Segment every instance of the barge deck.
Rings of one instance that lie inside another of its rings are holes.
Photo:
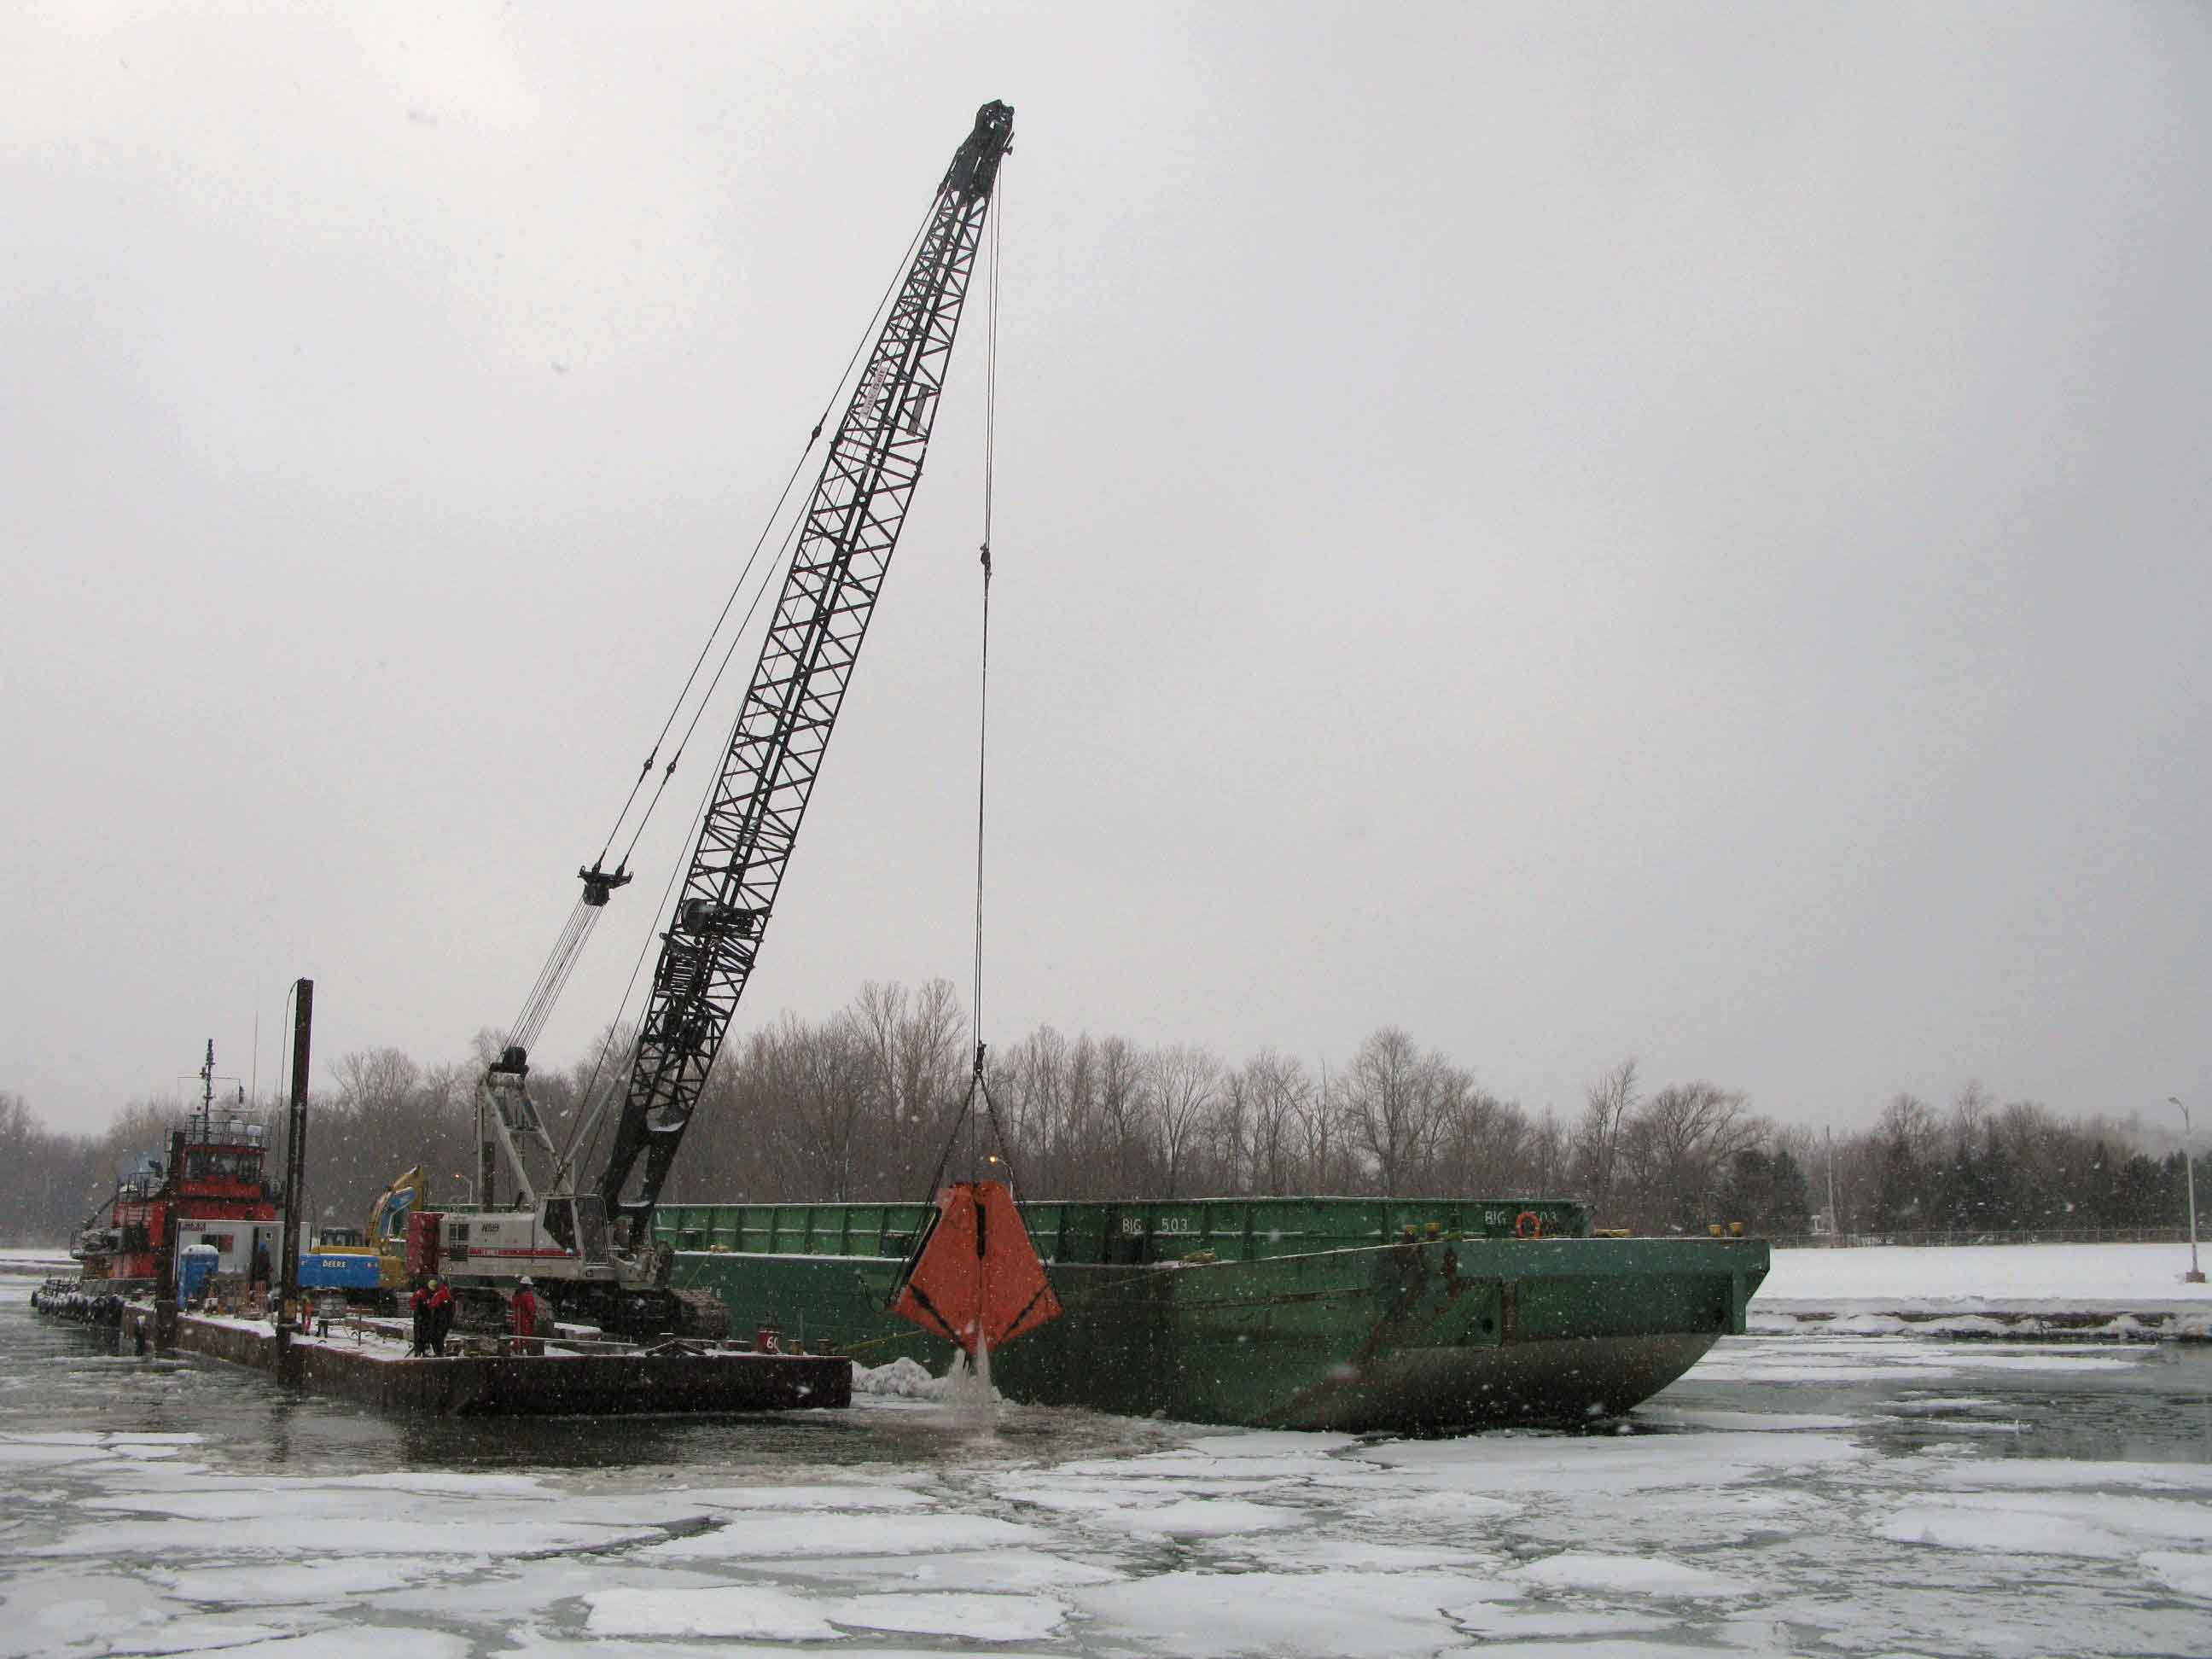
[[[632,1414],[751,1412],[848,1407],[851,1398],[852,1363],[843,1358],[737,1350],[681,1342],[613,1352],[565,1348],[549,1338],[544,1353],[478,1352],[416,1358],[374,1321],[320,1336],[295,1333],[286,1350],[269,1321],[186,1312],[175,1322],[175,1346],[261,1370],[304,1389],[387,1408],[483,1415]],[[152,1342],[153,1307],[135,1302],[122,1309],[119,1336],[125,1343]]]

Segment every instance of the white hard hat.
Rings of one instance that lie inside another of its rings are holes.
[[[520,1287],[526,1288],[532,1286],[532,1280],[529,1275],[523,1275],[520,1280]]]

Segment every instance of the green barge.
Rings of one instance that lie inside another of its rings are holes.
[[[1010,1400],[1204,1423],[1358,1431],[1438,1432],[1502,1424],[1575,1422],[1624,1411],[1683,1375],[1721,1335],[1743,1334],[1747,1305],[1770,1266],[1766,1243],[1743,1238],[1592,1237],[1582,1206],[1555,1200],[1283,1198],[1170,1202],[1027,1202],[1019,1208],[1065,1311],[1060,1319],[991,1356],[993,1382]],[[902,1259],[932,1206],[837,1204],[661,1206],[655,1235],[674,1250],[673,1284],[720,1296],[741,1334],[769,1325],[813,1351],[826,1344],[869,1366],[908,1355],[941,1372],[956,1350],[884,1310]]]

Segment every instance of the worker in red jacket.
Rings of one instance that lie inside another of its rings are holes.
[[[431,1346],[435,1357],[445,1357],[446,1341],[456,1314],[451,1289],[442,1279],[433,1276],[428,1306],[429,1318]]]
[[[542,1353],[543,1346],[537,1336],[540,1311],[531,1277],[523,1276],[510,1303],[510,1316],[515,1339],[515,1352],[534,1356]]]

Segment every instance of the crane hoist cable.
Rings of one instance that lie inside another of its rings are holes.
[[[593,862],[576,873],[584,884],[502,1045],[512,1053],[533,1048],[580,957],[612,891],[631,881],[628,864],[763,595],[781,558],[769,566],[754,586],[754,595],[708,683],[612,872],[605,871],[605,861],[685,704],[739,594],[753,579],[764,548],[863,353],[866,351],[929,225],[931,216],[925,214],[833,387],[667,714]],[[787,550],[798,534],[801,521],[795,515],[787,530],[779,552]]]
[[[981,578],[976,789],[975,865],[971,994],[972,1067],[967,1095],[949,1128],[945,1146],[931,1178],[923,1202],[933,1203],[963,1126],[970,1130],[969,1162],[973,1170],[979,1152],[975,1136],[980,1121],[974,1106],[980,1097],[990,1121],[1011,1184],[1013,1175],[1012,1150],[988,1082],[983,1024],[988,683],[995,473],[995,442],[1002,232],[1006,210],[1003,185],[992,206],[987,269],[983,528],[980,553]]]

